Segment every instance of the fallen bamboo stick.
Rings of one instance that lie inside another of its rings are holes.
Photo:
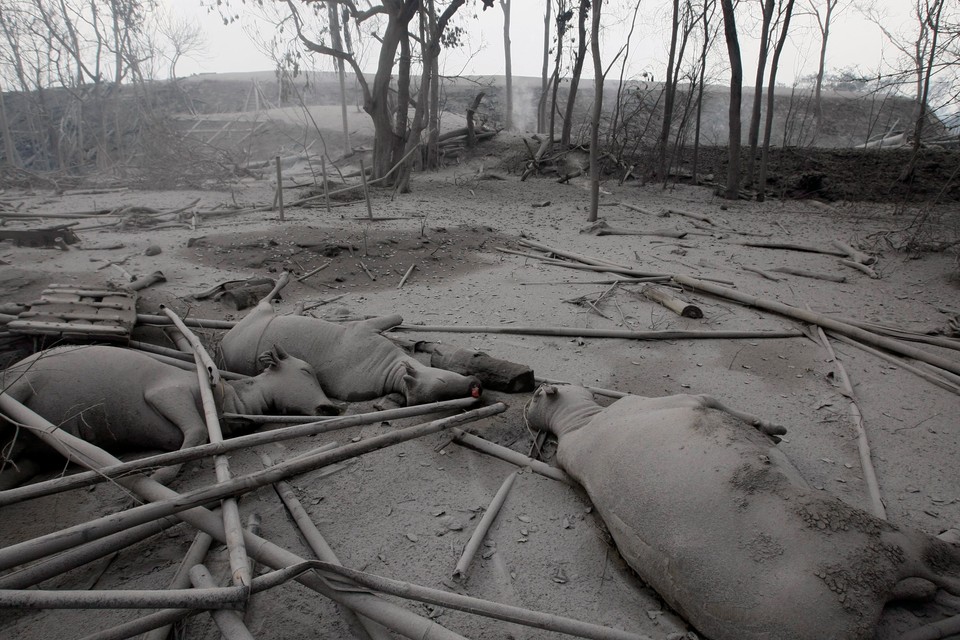
[[[301,282],[325,269],[329,267],[332,261],[327,261],[327,262],[303,275],[296,278],[297,282]]]
[[[465,398],[408,407],[404,407],[350,416],[344,416],[258,433],[235,437],[218,444],[206,444],[148,457],[71,475],[0,492],[0,507],[23,501],[101,482],[126,474],[159,466],[179,464],[219,453],[224,454],[231,451],[368,424],[417,416],[444,411],[462,409],[477,403],[477,398]],[[239,414],[225,414],[224,418],[232,416],[243,418],[277,418],[269,416],[247,416]]]
[[[842,283],[846,282],[846,277],[809,271],[790,267],[778,267],[770,269],[771,271],[804,277]]]
[[[600,237],[610,235],[651,236],[667,237],[680,239],[686,237],[688,232],[669,229],[659,229],[650,231],[612,227],[603,220],[599,220],[580,230],[580,234],[585,234],[594,235]]]
[[[872,462],[871,452],[862,414],[855,399],[852,386],[846,371],[842,363],[837,357],[829,341],[822,328],[817,325],[816,330],[821,343],[828,353],[836,369],[840,393],[848,399],[850,415],[857,435],[858,450],[863,474],[870,500],[870,510],[877,518],[887,519],[885,508],[882,500],[874,466]]]
[[[497,444],[464,431],[458,428],[454,428],[450,430],[454,437],[454,442],[498,458],[522,468],[527,467],[539,474],[572,486],[577,486],[575,482],[562,470]]]
[[[224,609],[214,609],[209,612],[223,638],[230,640],[254,640],[254,637],[244,623],[242,617],[238,612]],[[215,583],[208,569],[203,564],[197,564],[189,569],[190,580],[196,590],[204,590],[215,588]],[[278,159],[278,173],[279,171],[279,156]]]
[[[834,238],[830,243],[839,250],[843,252],[853,261],[866,265],[872,265],[877,262],[877,258],[866,253],[858,250],[847,244]]]
[[[178,316],[168,308],[161,307],[166,315],[172,319],[180,333],[189,343],[194,355],[204,418],[208,433],[208,439],[211,444],[220,443],[224,440],[212,387],[220,382],[217,368],[197,337],[183,324]],[[227,542],[229,562],[231,569],[231,580],[235,586],[246,587],[251,584],[250,565],[243,539],[243,529],[237,501],[232,497],[226,497],[221,502],[221,510]],[[228,458],[224,455],[215,455],[213,458],[217,483],[227,483],[231,478]]]
[[[650,640],[649,637],[552,614],[545,613],[440,590],[332,565],[321,566],[317,563],[318,572],[332,574],[369,589],[403,598],[453,609],[534,628],[558,632],[578,637],[596,640]]]
[[[610,285],[615,283],[621,285],[631,284],[660,283],[666,282],[670,280],[671,276],[660,276],[640,278],[626,278],[614,280],[577,281],[558,281],[536,282],[523,282],[517,283],[522,286],[557,285]]]
[[[433,640],[465,640],[461,635],[452,632],[432,621],[367,592],[345,591],[337,590],[313,573],[298,575],[297,580],[309,588],[333,600],[342,606],[350,607],[394,631],[409,638],[429,637]],[[118,464],[119,460],[101,449],[60,430],[4,393],[0,393],[0,410],[19,423],[42,427],[38,436],[69,459],[76,459],[93,468]],[[261,562],[274,568],[287,567],[305,563],[302,558],[264,539],[246,532],[245,538],[252,555]],[[148,501],[179,501],[189,494],[180,494],[148,478],[139,477],[119,482]],[[221,520],[211,512],[201,507],[195,507],[178,513],[178,517],[224,543],[225,537]],[[507,406],[499,404],[486,409],[494,414],[504,411]],[[222,496],[214,495],[202,501],[215,500]],[[367,444],[375,440],[380,436],[370,439]]]
[[[366,173],[363,160],[361,157],[359,161],[360,165],[360,175],[369,219],[373,219],[372,209],[369,192],[369,189],[366,177]]]
[[[640,294],[650,300],[662,305],[677,314],[683,317],[696,319],[703,318],[703,312],[699,307],[679,299],[671,295],[667,292],[651,285],[647,285],[641,289]]]
[[[181,609],[166,609],[84,636],[81,640],[126,640],[142,634],[164,628],[165,634],[160,640],[166,640],[172,625],[188,617],[198,614],[201,610]],[[149,640],[145,637],[139,640]]]
[[[358,261],[358,263],[361,268],[364,272],[370,279],[372,281],[376,281],[376,277],[373,275],[362,261]]]
[[[0,608],[37,609],[131,609],[154,608],[181,608],[208,609],[239,606],[247,596],[246,590],[238,587],[224,588],[160,590],[0,590]]]
[[[311,550],[320,561],[340,566],[342,564],[296,496],[290,484],[285,481],[279,481],[273,485],[275,491],[287,509]],[[367,618],[357,615],[349,609],[343,609],[348,626],[361,625],[372,640],[390,640],[390,636],[384,630]],[[261,452],[260,457],[265,467],[271,467],[274,463],[267,454]]]
[[[288,477],[301,474],[402,442],[424,436],[503,412],[507,407],[501,402],[469,412],[396,431],[339,447],[335,450],[301,457],[264,470],[184,493],[172,498],[134,507],[121,513],[108,516],[0,549],[0,571],[46,556],[113,533],[231,496],[237,496]],[[0,410],[9,418],[29,429],[48,444],[55,447],[61,454],[80,461],[85,460],[76,452],[95,451],[99,449],[77,438],[68,439],[73,445],[69,450],[60,443],[67,435],[5,393],[0,393]],[[139,477],[128,480],[134,490],[149,480]],[[111,455],[109,465],[118,461]],[[222,526],[217,529],[222,536]]]
[[[591,265],[571,263],[562,261],[545,259],[544,262],[549,265],[587,271],[616,273],[638,278],[649,277],[662,277],[669,274],[653,272],[644,272],[631,269],[624,269],[613,267],[600,267]],[[733,286],[735,284],[731,281],[713,278],[700,277],[701,280],[720,283]]]
[[[686,217],[706,223],[710,225],[715,225],[715,224],[710,217],[703,215],[671,208],[667,208],[665,211],[665,215],[674,214]]]
[[[613,398],[622,398],[632,394],[615,390],[594,387],[582,385],[578,385],[597,395],[600,395]],[[536,382],[539,384],[552,384],[569,385],[576,384],[570,382],[544,378],[536,378]]]
[[[840,264],[856,269],[864,273],[873,279],[879,279],[880,275],[870,267],[857,261],[846,259],[839,259]]]
[[[776,282],[780,282],[780,279],[760,269],[742,265],[740,267],[746,271],[754,273],[759,275],[766,279]]]
[[[6,574],[0,577],[0,589],[24,589],[116,552],[151,537],[176,524],[175,520],[163,519],[156,522],[146,523],[119,533],[108,536]],[[184,588],[189,585],[182,585],[177,588]]]
[[[189,571],[194,565],[202,564],[212,542],[212,537],[200,530],[196,535],[168,586],[169,589],[180,589],[189,587],[191,583]],[[140,640],[166,640],[173,625],[164,625],[146,633]]]
[[[413,271],[416,267],[416,263],[412,263],[406,271],[398,284],[397,289],[401,289]]]
[[[460,333],[484,333],[573,337],[613,338],[639,340],[726,339],[771,339],[803,337],[803,332],[796,330],[758,331],[692,331],[675,330],[653,331],[614,330],[581,328],[517,326],[508,325],[494,326],[413,325],[402,324],[392,328],[393,331],[410,331]]]
[[[508,475],[496,493],[490,504],[485,511],[481,519],[464,548],[460,558],[453,573],[453,578],[464,579],[467,575],[468,569],[473,559],[505,501],[510,489],[520,471],[514,471]]]
[[[697,290],[775,313],[801,321],[819,325],[824,328],[889,351],[936,366],[950,372],[960,375],[960,363],[916,348],[897,341],[834,319],[822,314],[797,308],[775,301],[761,298],[685,276],[678,276],[673,277],[677,283],[692,290]]]
[[[637,206],[633,205],[623,202],[618,202],[619,205],[631,210],[648,215],[652,216],[657,215],[652,212]]]
[[[176,358],[144,350],[144,354],[160,362],[188,371],[195,371],[195,365]],[[251,377],[244,374],[239,374],[227,371],[218,370],[218,374],[222,379],[233,380],[241,380],[248,379]]]
[[[208,319],[199,319],[186,317],[182,319],[183,323],[188,327],[209,329],[230,329],[237,325],[237,321],[228,321]],[[137,314],[137,323],[161,326],[166,326],[174,324],[170,319],[162,315]]]
[[[321,166],[324,194],[325,205],[328,216],[331,214],[331,206],[329,194],[329,185],[326,167],[325,156],[321,156]]]
[[[960,395],[960,386],[934,373],[926,371],[903,360],[897,357],[853,339],[841,334],[828,332],[831,337],[856,347],[864,351],[887,361],[928,381],[935,385],[959,395]]]
[[[522,238],[518,240],[518,244],[531,248],[539,249],[546,252],[573,260],[596,266],[609,266],[623,268],[630,268],[625,265],[590,256],[554,248],[544,244],[531,240]]]

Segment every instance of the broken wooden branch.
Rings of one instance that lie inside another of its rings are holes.
[[[877,258],[854,248],[846,243],[834,239],[830,241],[834,247],[843,252],[851,260],[864,265],[872,265],[877,262]]]
[[[480,547],[490,528],[503,505],[519,471],[514,471],[507,476],[493,498],[466,544],[453,572],[453,577],[459,579],[466,578],[469,567],[477,551]]]
[[[595,266],[609,266],[628,269],[631,268],[626,265],[609,261],[603,259],[555,248],[546,245],[526,238],[518,239],[518,244],[531,248],[538,249],[553,255]]]
[[[153,608],[181,608],[212,609],[226,607],[234,607],[241,604],[247,596],[246,590],[238,587],[214,588],[207,589],[143,590],[0,590],[0,608],[37,609],[130,609]]]
[[[372,281],[376,281],[376,277],[373,275],[362,261],[358,261],[358,263],[361,268],[364,272],[370,279]]]
[[[865,428],[862,414],[856,401],[851,383],[842,362],[838,359],[829,341],[822,328],[817,326],[816,331],[821,343],[827,351],[831,360],[835,364],[840,393],[848,399],[850,416],[857,434],[858,449],[862,470],[870,501],[870,511],[878,518],[886,520],[886,512],[882,500],[874,466],[872,460],[870,447]]]
[[[805,252],[817,253],[842,257],[847,257],[847,253],[830,249],[819,247],[789,243],[767,242],[756,242],[749,241],[738,243],[742,246],[761,248],[787,250]]]
[[[686,276],[677,275],[673,277],[677,283],[692,290],[700,291],[762,309],[801,321],[811,323],[886,350],[933,365],[956,374],[960,375],[960,362],[939,356],[900,342],[834,319],[822,314],[797,308],[772,300],[764,299]]]
[[[365,201],[368,214],[368,218],[372,219],[373,217],[372,209],[369,192],[369,188],[366,177],[366,172],[363,159],[361,157],[359,161],[361,170],[360,173]]]
[[[641,289],[640,294],[649,299],[669,309],[675,313],[683,317],[696,319],[703,318],[703,313],[700,308],[677,298],[665,291],[651,285],[647,285]]]
[[[846,282],[846,277],[809,271],[790,267],[776,267],[769,270],[796,276],[842,283]]]
[[[458,411],[477,403],[477,399],[470,397],[348,416],[341,416],[278,429],[231,438],[219,444],[206,444],[138,459],[50,480],[0,491],[0,507],[23,501],[101,482],[127,474],[160,466],[172,465],[255,446],[315,435],[341,429],[384,421],[396,420],[446,411]],[[276,422],[286,416],[248,416],[236,414],[224,414],[225,419],[244,419],[254,422],[253,418]],[[289,416],[302,422],[304,418],[299,416]]]
[[[332,261],[328,261],[320,266],[296,278],[297,282],[301,282],[327,268],[332,264]]]
[[[715,225],[715,224],[710,217],[703,215],[685,211],[671,208],[666,208],[663,215],[665,217],[674,214],[690,218],[711,225]]]
[[[652,216],[657,215],[650,211],[634,205],[624,202],[620,202],[616,204],[618,204],[630,210]]]
[[[601,219],[592,223],[588,227],[581,228],[580,233],[598,236],[615,235],[650,236],[657,236],[675,238],[684,238],[689,232],[668,229],[652,230],[654,231],[636,230],[619,228],[608,225],[605,220]]]
[[[432,621],[367,592],[344,591],[336,590],[312,573],[298,574],[297,581],[331,599],[342,606],[350,607],[403,636],[410,637],[429,637],[435,640],[464,640],[462,636],[453,633]],[[120,464],[119,460],[101,449],[63,432],[5,394],[0,394],[0,410],[19,423],[41,428],[40,437],[70,459],[79,459],[92,468]],[[246,533],[246,541],[252,555],[263,564],[276,568],[304,563],[302,558],[262,538]],[[146,477],[119,481],[126,487],[145,499],[155,501],[178,501],[183,498],[192,499],[189,494],[180,494]],[[201,506],[178,513],[178,517],[223,542],[225,538],[221,520]],[[506,407],[501,404],[476,412],[470,420],[504,411]],[[201,499],[200,505],[223,496],[214,494]],[[408,431],[401,439],[407,439],[412,433]],[[430,423],[433,427],[448,428],[434,423]],[[399,431],[388,435],[395,437]],[[377,440],[379,435],[366,443]]]
[[[224,329],[228,330],[234,327],[238,323],[235,321],[227,321],[211,319],[200,319],[187,317],[182,319],[183,324],[189,327],[207,329]],[[174,324],[168,317],[161,315],[137,314],[137,320],[138,324],[142,324],[162,326],[168,326]]]
[[[755,273],[761,276],[766,279],[776,282],[780,282],[780,279],[760,269],[743,265],[740,265],[743,270],[750,272]]]
[[[873,279],[879,279],[880,275],[870,267],[865,264],[853,260],[845,259],[839,259],[840,264],[856,269],[864,273]]]

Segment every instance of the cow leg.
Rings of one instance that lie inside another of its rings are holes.
[[[728,407],[715,397],[703,394],[695,396],[704,408],[708,408],[722,411],[755,428],[762,433],[773,438],[778,442],[777,436],[784,435],[786,431],[785,427],[765,421],[751,414],[747,413]]]
[[[197,411],[194,398],[190,392],[183,389],[171,388],[163,388],[145,393],[145,399],[150,406],[182,432],[183,437],[180,449],[202,445],[208,440],[208,432],[206,424],[201,414]],[[161,468],[153,473],[151,477],[155,481],[166,484],[173,480],[179,472],[182,464]]]

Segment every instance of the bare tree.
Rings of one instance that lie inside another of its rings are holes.
[[[699,67],[696,106],[694,145],[691,164],[692,181],[696,184],[698,176],[699,152],[701,136],[703,96],[704,92],[707,57],[712,42],[715,35],[715,28],[710,24],[716,10],[716,0],[705,0],[700,15],[700,22],[702,26],[702,43],[699,61]]]
[[[341,115],[343,134],[343,147],[345,155],[351,153],[352,149],[350,140],[345,72],[345,64],[343,58],[336,58],[334,62],[338,78],[341,102]],[[329,30],[331,38],[331,44],[334,49],[345,51],[342,40],[342,30],[337,3],[329,2],[328,7]]]
[[[511,24],[510,19],[511,0],[500,0],[500,6],[504,16],[503,33],[503,44],[504,50],[506,95],[505,98],[505,127],[509,130],[513,130],[513,97],[512,74],[512,57],[510,31]]]
[[[762,17],[760,42],[752,110],[748,133],[748,141],[749,151],[747,160],[746,185],[753,185],[759,135],[763,89],[763,81],[769,47],[769,41],[771,26],[776,0],[764,0]]]
[[[740,173],[741,115],[742,81],[742,64],[734,11],[733,0],[720,0],[723,17],[725,38],[731,69],[729,113],[728,111],[729,133],[728,152],[729,156],[726,188],[724,196],[728,199],[739,199]]]
[[[545,0],[544,25],[543,50],[543,55],[541,75],[541,91],[538,103],[537,132],[544,132],[546,128],[546,114],[545,107],[547,100],[549,85],[548,77],[549,71],[550,37],[552,0]]]
[[[819,53],[818,70],[816,76],[814,90],[814,115],[815,119],[814,140],[819,134],[823,117],[821,94],[825,70],[826,55],[832,19],[843,9],[838,9],[841,0],[822,0],[825,4],[822,11],[818,0],[807,0],[811,12],[815,17],[821,37],[821,44]]]
[[[680,25],[680,0],[673,0],[672,5],[671,34],[665,83],[664,111],[659,142],[659,150],[658,175],[662,180],[666,180],[668,171],[666,166],[667,148],[672,120],[674,103],[676,92],[676,76],[675,69],[679,67],[679,63],[677,59],[677,44]]]
[[[594,100],[591,123],[590,152],[590,189],[591,197],[588,221],[592,222],[597,220],[599,203],[600,161],[599,138],[599,132],[602,109],[603,89],[605,73],[603,69],[600,54],[600,28],[602,4],[602,0],[593,0],[591,28],[591,50],[593,62],[594,78]]]
[[[788,0],[786,7],[783,12],[782,25],[780,35],[776,45],[770,68],[770,73],[767,94],[767,101],[764,133],[760,166],[760,173],[757,199],[761,202],[765,200],[765,196],[769,151],[775,103],[775,86],[779,62],[788,33],[794,6],[794,0]]]
[[[913,150],[910,161],[903,169],[899,180],[904,181],[911,177],[914,171],[921,143],[925,121],[927,117],[927,103],[929,98],[930,84],[934,64],[940,52],[938,48],[941,26],[941,17],[946,0],[916,0],[915,13],[921,24],[920,29],[921,33],[926,33],[926,37],[929,41],[929,45],[926,49],[926,58],[922,67],[922,84],[919,91],[913,137]],[[921,53],[918,46],[918,58]]]
[[[576,51],[574,65],[570,80],[570,84],[561,135],[561,146],[569,146],[574,118],[574,111],[580,78],[587,50],[587,33],[586,24],[589,11],[589,0],[580,0],[578,7],[578,47]]]

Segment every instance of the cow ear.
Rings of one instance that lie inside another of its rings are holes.
[[[272,353],[277,361],[286,360],[290,355],[278,344],[274,344],[272,348]]]
[[[418,372],[410,363],[404,362],[404,367],[406,372],[402,379],[403,384],[408,400],[411,396],[411,392],[415,389],[418,384]]]
[[[546,385],[542,387],[542,388],[545,395],[550,396],[557,394],[558,391],[556,387],[552,385]]]
[[[258,364],[260,365],[261,371],[268,369],[277,365],[278,361],[277,357],[274,351],[266,351],[259,355],[258,360]]]

